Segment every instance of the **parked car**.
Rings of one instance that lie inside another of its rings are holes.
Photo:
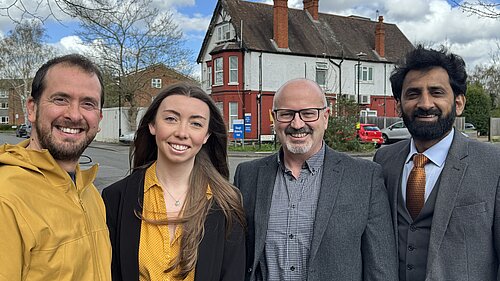
[[[373,143],[377,148],[381,146],[383,142],[382,134],[379,128],[374,124],[360,124],[360,127],[357,134],[357,137],[360,142],[367,143]]]
[[[402,140],[411,138],[411,136],[408,130],[403,121],[399,121],[381,130],[383,139],[385,144],[395,142]]]
[[[31,134],[31,125],[23,124],[22,124],[18,126],[16,130],[16,137],[22,137],[29,138]]]
[[[471,123],[465,123],[464,125],[464,129],[467,130],[476,130],[476,127]]]
[[[135,133],[136,132],[128,132],[124,134],[123,134],[119,137],[119,141],[120,143],[129,144],[133,142],[134,141]]]

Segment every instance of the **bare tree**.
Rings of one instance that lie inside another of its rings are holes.
[[[93,0],[89,1],[83,0],[6,0],[0,2],[0,16],[8,16],[13,22],[18,23],[22,22],[27,19],[36,19],[43,22],[49,18],[59,20],[60,15],[64,14],[75,17],[83,11],[98,11],[102,12],[107,11],[107,12],[111,11],[110,5],[107,0]]]
[[[25,21],[15,26],[14,30],[10,31],[7,37],[3,38],[0,42],[0,75],[10,86],[13,90],[15,94],[19,97],[25,118],[25,122],[27,122],[26,107],[26,103],[27,99],[30,94],[30,87],[31,81],[34,76],[36,70],[50,57],[54,56],[55,51],[52,47],[45,45],[42,41],[45,36],[45,31],[40,22],[35,20],[30,21]]]
[[[491,2],[480,0],[470,2],[468,1],[461,2],[459,1],[450,1],[457,6],[461,8],[462,10],[471,14],[475,14],[481,17],[499,19],[500,17],[500,3]]]
[[[119,96],[129,107],[128,120],[131,128],[135,128],[138,108],[138,102],[135,96],[148,82],[144,77],[148,74],[147,67],[161,63],[182,73],[188,73],[192,70],[185,63],[191,60],[192,53],[183,46],[184,42],[182,32],[174,21],[171,12],[162,13],[151,5],[151,0],[119,0],[113,13],[94,11],[80,11],[78,17],[81,21],[81,30],[78,34],[86,44],[92,44],[92,56],[111,73],[116,77]]]

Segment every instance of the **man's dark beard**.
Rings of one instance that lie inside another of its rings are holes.
[[[70,144],[66,143],[63,145],[59,145],[55,144],[52,138],[52,134],[50,126],[48,132],[42,132],[41,128],[41,124],[38,123],[40,119],[40,111],[36,111],[36,116],[37,120],[33,126],[36,130],[39,141],[42,148],[47,149],[55,160],[70,161],[77,161],[81,155],[88,146],[91,143],[95,136],[91,136],[86,139],[83,144],[72,143]],[[65,122],[64,127],[71,127],[76,124],[69,122]],[[78,124],[78,127],[83,127],[87,129],[87,124]]]
[[[445,134],[449,132],[453,126],[456,116],[456,107],[454,103],[450,112],[447,116],[443,116],[442,111],[436,108],[427,110],[418,109],[410,116],[405,113],[401,107],[401,109],[403,120],[413,138],[417,140],[424,140],[424,141],[440,139],[445,136]],[[435,115],[439,118],[436,122],[416,121],[415,118],[420,115]]]
[[[53,142],[51,133],[43,134],[38,126],[35,126],[39,140],[40,144],[42,148],[47,149],[55,160],[72,161],[77,161],[81,155],[91,142],[93,138],[86,140],[84,144],[79,145],[76,143],[72,143],[70,144],[66,143],[63,145],[58,145]]]

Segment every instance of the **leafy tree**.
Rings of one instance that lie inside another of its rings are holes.
[[[335,110],[329,118],[328,127],[324,137],[326,144],[339,151],[361,151],[367,148],[359,142],[356,137],[356,123],[358,122],[359,110],[359,105],[345,97],[341,97],[337,101]]]
[[[483,87],[478,83],[473,83],[468,86],[468,89],[466,95],[466,104],[465,109],[462,115],[466,120],[466,121],[474,124],[480,134],[488,134],[489,130],[489,121],[491,109],[491,100],[488,94],[486,94]]]
[[[494,63],[487,66],[476,66],[474,70],[470,75],[469,80],[473,83],[477,83],[483,86],[484,90],[490,97],[492,104],[492,106],[496,107],[500,106],[500,63]]]
[[[25,122],[27,122],[26,103],[31,91],[30,87],[32,79],[37,69],[49,58],[54,56],[55,52],[53,48],[47,45],[42,42],[45,36],[45,30],[39,21],[33,20],[31,21],[25,21],[16,25],[14,30],[10,31],[7,37],[3,38],[0,42],[0,75],[9,83],[15,94],[19,96],[25,117]]]
[[[121,100],[129,107],[128,120],[131,128],[135,128],[138,106],[135,96],[149,81],[143,77],[148,76],[147,67],[161,63],[182,73],[188,73],[192,70],[186,62],[191,61],[192,52],[183,46],[183,34],[174,20],[171,11],[164,12],[152,7],[151,0],[119,0],[114,4],[113,13],[84,10],[78,11],[78,17],[81,21],[81,29],[79,35],[85,43],[92,45],[92,55],[105,68],[105,72],[114,77],[114,84]]]

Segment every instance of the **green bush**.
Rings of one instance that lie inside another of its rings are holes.
[[[14,125],[7,124],[1,124],[0,127],[0,131],[13,131],[16,129],[11,127]]]
[[[358,119],[359,106],[354,102],[345,98],[340,98],[336,105],[336,112],[329,118],[328,127],[324,137],[326,144],[338,151],[361,152],[370,151],[374,149],[374,144],[363,144],[358,141],[356,137],[357,133],[356,126]]]

